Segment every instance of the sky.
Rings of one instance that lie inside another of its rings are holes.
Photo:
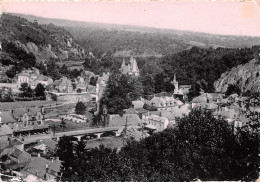
[[[133,25],[172,29],[193,31],[211,33],[215,34],[236,35],[260,36],[260,6],[254,1],[214,1],[210,2],[202,1],[179,1],[135,2],[45,2],[25,2],[21,1],[17,2],[13,1],[14,2],[5,2],[2,6],[2,12],[8,12],[34,15],[49,18],[53,18],[103,23],[118,24]]]

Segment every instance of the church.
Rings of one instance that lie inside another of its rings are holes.
[[[174,95],[179,98],[182,99],[184,99],[185,100],[190,88],[191,88],[191,85],[179,85],[177,80],[176,79],[176,74],[174,74],[174,77],[172,81],[171,80],[171,84],[173,84],[175,88],[174,91]]]
[[[132,76],[138,77],[140,73],[139,69],[137,65],[136,59],[132,57],[130,57],[130,63],[128,64],[125,63],[125,60],[123,60],[120,70],[123,74],[134,75]]]

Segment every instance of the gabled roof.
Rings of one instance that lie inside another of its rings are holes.
[[[44,75],[39,75],[37,78],[37,80],[42,81],[49,81],[47,80],[52,79]]]
[[[48,160],[41,157],[34,157],[29,163],[24,169],[23,168],[22,174],[24,170],[25,171],[30,173],[41,178],[45,178],[44,177],[46,173],[46,163],[48,168],[48,173],[53,173],[50,171],[59,172],[60,172],[61,162],[60,160],[54,160],[53,162]],[[55,175],[54,173],[53,175]]]
[[[24,114],[27,113],[26,109],[24,108],[17,108],[19,109],[14,109],[13,112],[13,114],[15,118],[22,117],[23,117]]]
[[[140,101],[132,101],[132,105],[134,106],[134,109],[139,109],[143,108],[144,104],[144,102]]]
[[[59,86],[61,82],[61,80],[55,80],[52,84],[52,85],[57,86]]]
[[[16,148],[10,155],[16,158],[17,158],[24,152]]]
[[[17,121],[13,116],[11,111],[1,111],[0,118],[0,123],[10,123],[17,122]]]
[[[190,102],[194,103],[198,103],[207,102],[207,97],[203,96],[199,96],[197,97],[196,97]]]
[[[0,125],[0,136],[12,135],[13,131],[11,129],[8,125]]]
[[[28,115],[36,116],[38,112],[41,112],[41,109],[37,107],[30,107],[28,110]]]
[[[15,139],[11,141],[11,145],[14,146],[23,144],[24,143],[16,139]]]
[[[137,114],[138,113],[135,109],[131,108],[125,110],[125,114]]]

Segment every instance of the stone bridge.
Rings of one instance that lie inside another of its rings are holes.
[[[64,132],[56,133],[56,135],[57,139],[58,139],[64,136],[73,136],[77,138],[79,139],[77,140],[80,140],[82,136],[89,135],[94,135],[98,137],[96,138],[100,138],[103,133],[108,132],[113,132],[117,135],[120,135],[122,130],[122,127],[106,127],[102,128],[97,128],[89,129],[79,130]]]

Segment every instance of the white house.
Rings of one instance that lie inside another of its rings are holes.
[[[142,118],[143,122],[147,124],[146,127],[150,128],[151,129],[155,129],[157,131],[161,131],[167,128],[168,124],[169,124],[169,120],[165,117],[163,117],[156,115],[143,115]]]

